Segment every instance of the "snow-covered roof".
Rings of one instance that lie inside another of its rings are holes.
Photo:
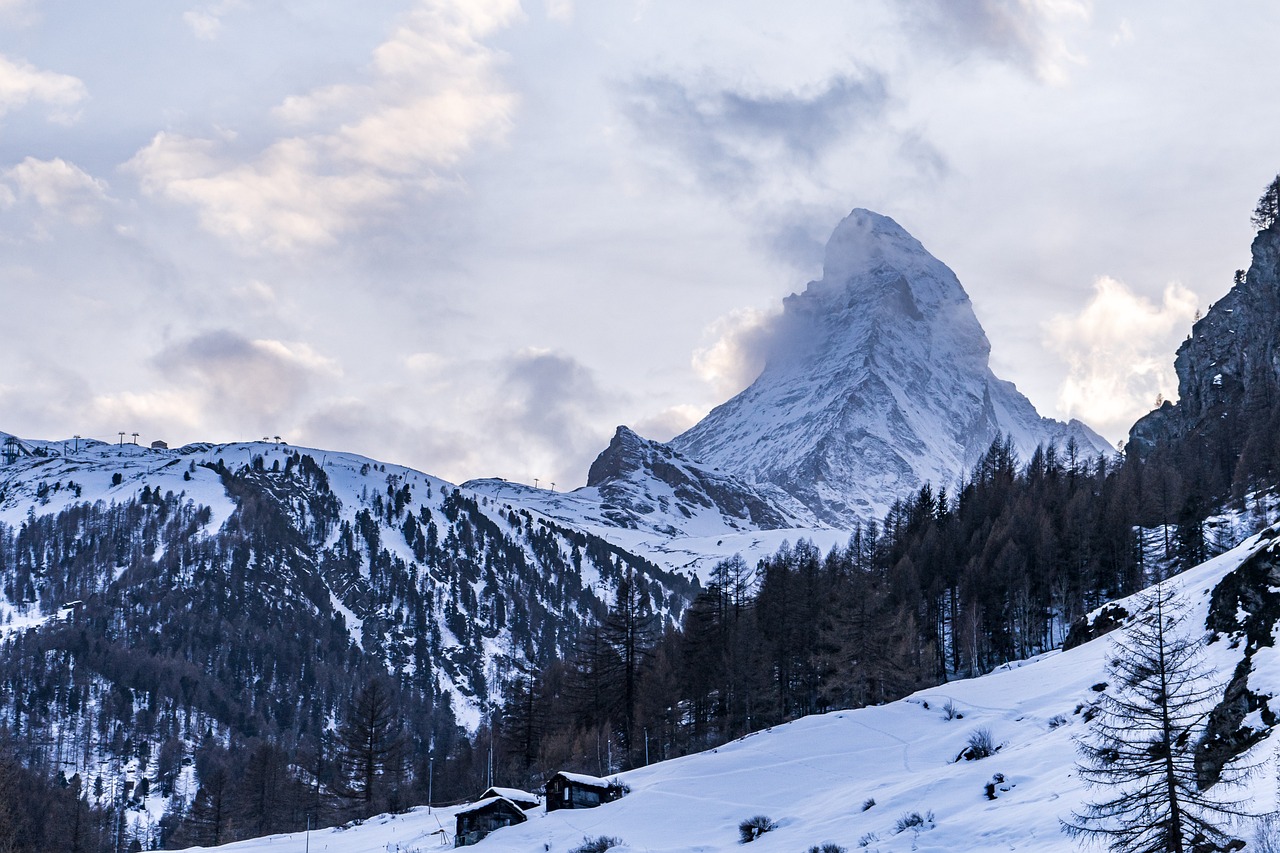
[[[486,798],[501,797],[519,803],[528,802],[536,804],[540,802],[540,798],[535,794],[519,789],[495,786],[487,789],[481,796]]]
[[[470,814],[480,811],[500,802],[504,802],[523,815],[523,811],[518,804],[503,796],[494,796],[482,799],[472,804],[463,807],[455,812],[455,817]]]
[[[575,784],[602,789],[610,787],[610,782],[606,779],[588,775],[561,771],[555,775]]]

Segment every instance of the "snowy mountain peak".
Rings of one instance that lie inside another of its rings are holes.
[[[894,500],[908,496],[926,482],[950,487],[1000,435],[1011,434],[1017,451],[1026,459],[1038,444],[1064,444],[1073,437],[1084,453],[1110,451],[1107,442],[1080,422],[1065,424],[1041,417],[1016,387],[995,377],[989,366],[990,344],[956,275],[892,219],[858,208],[838,225],[827,245],[823,277],[786,299],[764,370],[754,384],[670,443],[679,452],[757,483],[771,483],[795,497],[826,522],[844,526],[882,516]]]
[[[930,288],[925,298],[931,303],[948,291],[957,291],[961,299],[967,302],[967,297],[949,269],[926,251],[923,245],[891,218],[865,209],[855,209],[837,225],[826,246],[824,256],[823,279],[810,284],[811,291],[829,287],[848,293],[848,288],[882,280],[904,277],[912,280],[919,279],[918,284],[939,284],[943,286]],[[897,272],[899,276],[883,276],[888,271]]]

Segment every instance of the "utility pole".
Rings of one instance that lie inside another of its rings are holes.
[[[140,433],[134,432],[132,434],[133,439],[133,443],[136,445],[138,444],[138,440],[139,434]]]
[[[78,455],[79,447],[79,441],[82,437],[78,434],[73,436],[75,443],[75,451]]]
[[[119,434],[119,445],[123,447],[123,439],[126,434],[124,431],[120,431]]]
[[[434,735],[432,735],[429,744],[429,772],[428,795],[428,811],[432,814],[433,788],[433,774],[434,752]]]
[[[555,491],[556,486],[555,481],[551,482],[551,491]]]
[[[535,489],[539,488],[539,479],[535,477],[534,479],[535,481]]]

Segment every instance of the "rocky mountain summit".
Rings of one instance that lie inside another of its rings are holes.
[[[763,530],[819,526],[812,513],[788,494],[767,483],[754,487],[729,474],[700,465],[684,457],[670,446],[643,438],[625,426],[619,426],[607,449],[600,454],[589,470],[587,488],[597,488],[600,499],[621,512],[649,515],[658,510],[665,514],[692,518],[695,513],[714,511],[726,525]]]
[[[1109,444],[1081,422],[1064,423],[1040,416],[1013,384],[996,378],[989,366],[990,344],[956,275],[891,218],[857,208],[837,226],[826,247],[823,277],[787,298],[763,372],[752,385],[670,443],[678,452],[758,484],[769,483],[793,496],[828,524],[845,526],[883,516],[891,504],[930,482],[937,487],[951,486],[998,436],[1010,435],[1018,453],[1027,459],[1038,444],[1075,442],[1082,453],[1109,452]]]

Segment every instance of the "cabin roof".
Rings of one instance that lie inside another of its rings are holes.
[[[456,817],[472,814],[495,806],[501,803],[505,803],[512,809],[520,813],[523,817],[523,810],[515,803],[505,797],[499,796],[495,796],[482,799],[468,806],[462,808],[455,812]]]
[[[536,805],[541,799],[535,794],[520,789],[501,787],[489,787],[482,795],[482,798],[501,797],[516,803],[530,802]]]
[[[611,783],[607,780],[602,778],[588,775],[561,771],[551,778],[560,777],[571,783],[587,787],[602,789],[606,789],[610,787]]]

